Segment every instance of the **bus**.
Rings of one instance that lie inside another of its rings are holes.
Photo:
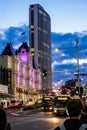
[[[69,114],[67,112],[66,109],[67,102],[71,99],[70,95],[64,94],[62,94],[56,97],[55,98],[54,111],[55,116],[59,115],[66,116]]]
[[[42,110],[45,111],[53,111],[54,107],[54,97],[52,96],[44,96],[42,99]]]

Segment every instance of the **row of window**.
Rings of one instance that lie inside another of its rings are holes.
[[[6,85],[11,84],[11,80],[12,76],[11,77],[12,73],[12,70],[10,69],[8,69],[0,67],[0,83]]]

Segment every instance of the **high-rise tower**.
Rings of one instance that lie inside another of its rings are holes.
[[[38,4],[33,4],[35,5],[30,5],[29,12],[29,35],[30,41],[29,39],[30,46],[30,50],[33,56],[34,60],[34,67],[38,67],[41,71],[42,73],[44,69],[45,71],[46,69],[47,75],[45,78],[42,76],[42,87],[45,88],[51,88],[52,84],[52,77],[49,73],[51,72],[51,22],[50,17],[46,11],[44,10],[42,6]]]

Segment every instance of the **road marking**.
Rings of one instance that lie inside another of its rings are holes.
[[[12,115],[19,116],[19,114],[15,113],[11,113]]]

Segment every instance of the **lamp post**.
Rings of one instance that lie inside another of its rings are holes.
[[[77,76],[77,80],[78,82],[77,83],[79,84],[77,84],[79,88],[79,96],[80,94],[80,76],[79,72],[80,72],[79,64],[79,60],[78,49],[78,44],[79,42],[77,38],[76,38],[75,42],[76,40],[76,52],[77,64],[77,72],[78,72]]]
[[[76,54],[77,66],[77,70],[74,71],[74,70],[71,72],[77,72],[77,77],[76,88],[78,88],[78,93],[80,97],[82,93],[81,90],[82,89],[80,81],[80,73],[79,60],[78,47],[78,42],[79,44],[78,38],[75,39],[76,45],[75,47],[59,48],[56,48],[55,51],[57,52],[62,49],[70,49],[75,48],[76,50]],[[66,72],[70,72],[70,70],[66,70]],[[54,71],[57,73],[58,72],[62,72],[60,71]],[[63,71],[64,73],[64,70]]]

